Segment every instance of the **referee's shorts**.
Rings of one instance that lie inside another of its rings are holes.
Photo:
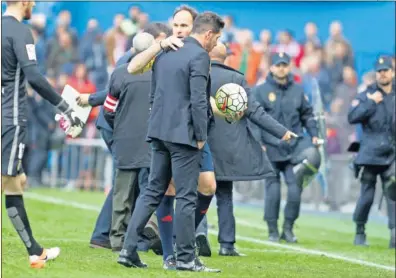
[[[17,176],[23,173],[22,162],[23,155],[26,142],[27,138],[27,132],[26,127],[20,126],[3,126],[1,139],[2,143],[1,164],[1,172],[2,176]]]
[[[202,150],[201,167],[200,172],[214,172],[214,167],[213,160],[212,156],[211,151],[207,142],[206,142]]]

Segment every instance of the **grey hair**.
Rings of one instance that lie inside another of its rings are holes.
[[[136,36],[133,39],[133,48],[135,49],[136,53],[139,53],[145,50],[151,46],[154,42],[155,40],[154,36],[148,33],[144,32],[134,35]]]

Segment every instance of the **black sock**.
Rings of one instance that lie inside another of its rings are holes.
[[[32,234],[32,232],[26,212],[22,195],[5,195],[5,204],[7,211],[7,213],[15,229],[19,235],[28,251],[29,255],[36,255],[40,256],[43,252],[43,248],[36,242]]]
[[[195,228],[197,229],[203,218],[206,214],[211,202],[213,195],[208,196],[204,195],[199,192],[198,193],[198,199],[196,208],[195,221]]]
[[[356,227],[356,234],[364,234],[365,232],[365,225],[363,224],[357,224]]]

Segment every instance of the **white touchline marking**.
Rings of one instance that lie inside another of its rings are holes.
[[[54,241],[59,242],[84,242],[88,243],[90,241],[86,239],[68,238],[34,238],[39,242],[50,242]],[[20,241],[20,237],[8,237],[2,239],[4,243],[4,241]]]
[[[283,253],[297,254],[302,252],[296,251],[291,251],[293,250],[288,251],[282,250],[269,249],[251,248],[238,248],[238,250],[247,252],[258,253],[280,253],[285,254]],[[37,238],[35,239],[39,242],[83,242],[88,243],[90,239],[74,238]],[[14,237],[9,237],[3,238],[3,242],[12,241],[20,241],[20,237],[18,237],[12,236]],[[217,245],[211,245],[213,249],[214,248],[218,248],[221,246]]]
[[[300,252],[300,253],[320,256],[324,256],[330,258],[343,261],[381,269],[388,270],[395,272],[395,267],[388,266],[361,260],[348,257],[326,252],[310,249],[295,246],[285,245],[255,238],[236,235],[236,239],[252,243],[255,243],[274,247],[278,248],[291,250]],[[29,192],[24,193],[24,197],[42,202],[49,203],[87,210],[99,212],[100,208],[99,207],[80,203],[69,200],[62,199]],[[208,230],[209,234],[217,235],[217,230]],[[243,221],[236,220],[241,226]]]

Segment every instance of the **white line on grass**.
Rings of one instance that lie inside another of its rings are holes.
[[[297,254],[302,252],[297,251],[289,250],[291,251],[279,250],[272,249],[252,248],[238,248],[239,251],[249,252],[256,253],[280,253],[285,254],[283,253]],[[89,240],[80,238],[37,238],[35,239],[39,242],[69,242],[82,243],[80,242],[88,243]],[[8,237],[1,239],[4,241],[2,242],[13,241],[20,241],[20,237]],[[210,245],[214,248],[218,248],[221,246],[217,245]]]
[[[260,240],[255,238],[236,235],[236,239],[252,243],[260,244],[274,247],[284,249],[295,251],[305,254],[315,255],[320,256],[325,256],[329,258],[366,266],[373,267],[381,269],[388,270],[395,272],[395,267],[388,266],[361,260],[339,255],[326,252],[299,247],[281,244],[263,240]],[[72,201],[43,195],[30,192],[26,192],[24,195],[26,198],[48,203],[82,209],[85,210],[96,211],[96,212],[100,211],[100,207],[80,203]],[[235,220],[242,226],[246,224],[245,221],[241,221],[238,219]],[[209,230],[209,234],[217,235],[217,231],[213,230]]]

